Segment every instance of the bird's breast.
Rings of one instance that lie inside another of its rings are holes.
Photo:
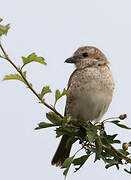
[[[77,72],[74,74],[71,80],[70,85],[68,89],[67,102],[66,106],[67,114],[72,116],[83,121],[90,120],[94,120],[98,121],[104,114],[106,112],[111,101],[114,88],[114,81],[111,72],[109,68],[101,69],[89,68]]]

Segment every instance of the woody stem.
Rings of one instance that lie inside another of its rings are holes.
[[[23,74],[22,70],[18,68],[8,56],[3,47],[1,43],[0,44],[0,48],[2,51],[4,55],[3,57],[1,55],[1,59],[2,58],[6,59],[16,70],[21,76],[29,89],[33,92],[34,95],[39,99],[42,104],[57,114],[59,117],[63,118],[63,117],[56,109],[45,102],[37,93],[32,87],[26,78]]]

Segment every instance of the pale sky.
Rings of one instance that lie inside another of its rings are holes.
[[[0,17],[3,18],[5,23],[11,23],[11,28],[7,36],[2,39],[3,44],[10,57],[17,65],[21,65],[21,56],[26,56],[33,52],[45,58],[48,65],[45,67],[36,63],[31,64],[26,67],[28,79],[32,82],[34,88],[39,92],[44,85],[49,85],[54,93],[57,88],[61,90],[66,87],[69,76],[74,71],[74,66],[69,64],[64,63],[65,59],[71,56],[76,49],[81,46],[90,45],[95,46],[103,51],[110,61],[112,70],[116,84],[115,91],[112,103],[108,111],[104,117],[118,116],[124,113],[128,113],[128,119],[125,120],[125,124],[131,127],[131,123],[130,118],[131,114],[130,110],[131,86],[130,82],[131,72],[131,59],[130,55],[131,51],[131,0],[109,0],[111,1],[99,0],[49,0],[24,0],[20,1],[16,0],[5,0],[0,3]],[[13,81],[2,81],[5,74],[17,73],[11,65],[3,60],[0,60],[0,113],[1,117],[0,132],[0,179],[5,180],[33,180],[54,179],[59,180],[63,179],[62,170],[52,166],[50,162],[60,140],[55,138],[55,133],[53,128],[33,131],[37,124],[42,121],[47,121],[44,114],[50,110],[38,103],[37,98],[21,82]],[[91,157],[81,169],[81,170],[74,174],[72,167],[66,180],[95,179],[117,180],[130,179],[131,177],[120,168],[120,172],[114,167],[107,170],[104,167],[104,163],[99,161],[94,164],[94,157]],[[123,142],[130,141],[131,132],[114,126],[107,125],[107,131],[111,134],[118,133]],[[65,98],[62,98],[60,102],[56,105],[59,112],[63,113],[65,104]],[[50,104],[54,103],[54,95],[47,95],[46,101]],[[73,151],[78,147],[77,143]]]

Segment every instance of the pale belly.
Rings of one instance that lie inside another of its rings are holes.
[[[107,91],[103,90],[99,90],[93,89],[91,90],[89,90],[75,91],[72,96],[71,98],[71,94],[69,99],[71,100],[73,100],[68,103],[69,104],[67,110],[67,114],[75,118],[76,118],[81,121],[88,121],[92,120],[96,121],[96,122],[100,120],[107,110],[112,99],[112,94],[111,94]],[[67,102],[69,101],[68,98],[67,97]]]
[[[114,89],[114,81],[111,72],[107,66],[103,66],[98,68],[91,67],[93,68],[89,68],[79,71],[75,71],[70,80],[69,89],[68,87],[67,101],[66,108],[67,116],[71,116],[81,121],[88,121],[92,120],[99,121],[106,112],[111,102]]]

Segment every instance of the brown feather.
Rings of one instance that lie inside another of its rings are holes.
[[[67,135],[63,135],[59,145],[53,158],[51,162],[52,165],[56,165],[57,167],[61,167],[66,158],[70,157],[69,156],[72,145],[72,142],[66,149],[67,140],[68,142],[69,136]]]

